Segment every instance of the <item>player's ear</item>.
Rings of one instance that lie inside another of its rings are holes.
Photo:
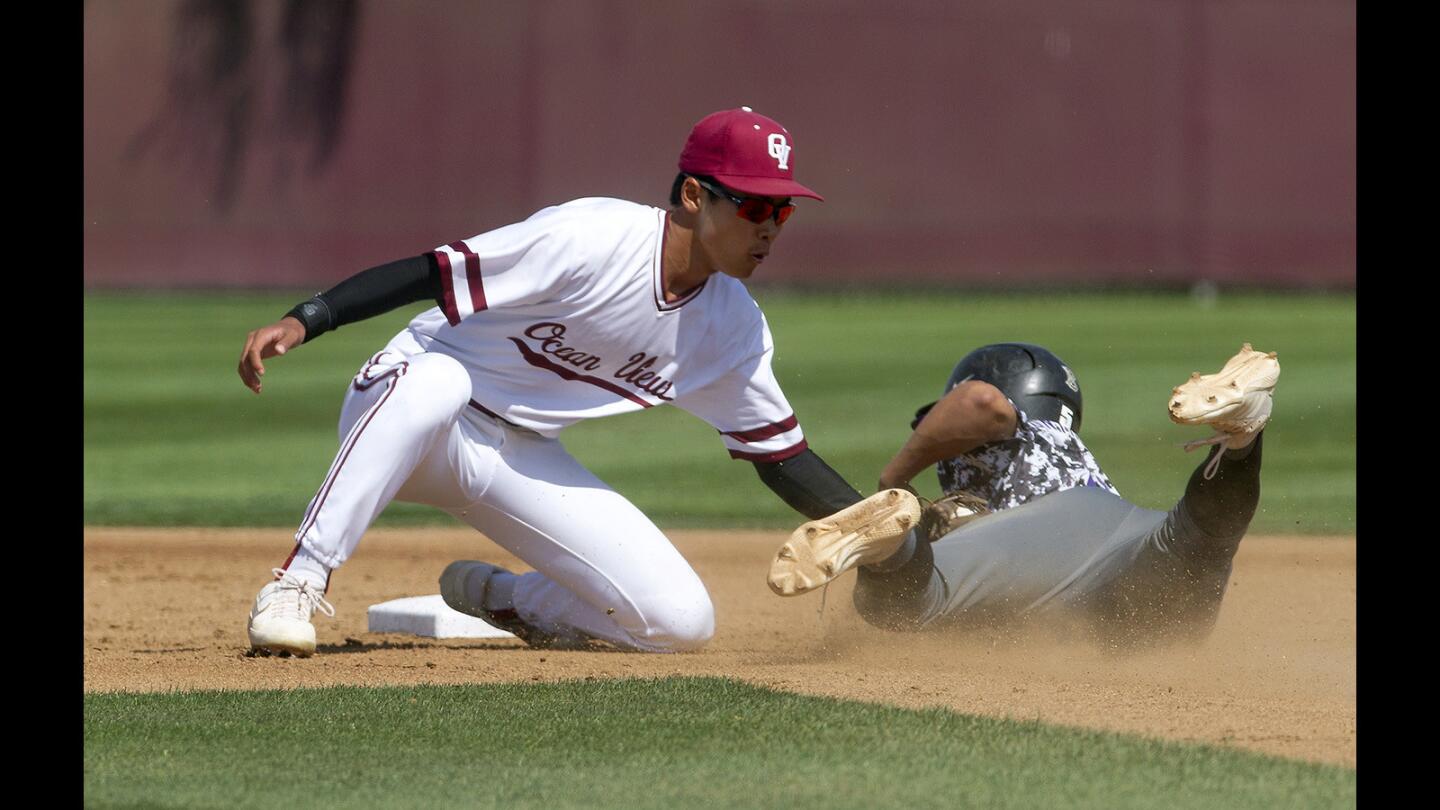
[[[694,177],[686,177],[680,189],[680,204],[685,211],[691,214],[697,214],[701,207],[701,200],[707,196],[705,191]]]

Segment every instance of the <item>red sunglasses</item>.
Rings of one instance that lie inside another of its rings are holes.
[[[713,193],[725,197],[737,205],[737,216],[756,224],[760,224],[773,217],[777,225],[783,225],[794,211],[796,207],[792,202],[778,205],[766,199],[753,197],[739,197],[723,189],[699,179],[695,178],[702,187]]]

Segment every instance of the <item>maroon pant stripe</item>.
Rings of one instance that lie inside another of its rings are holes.
[[[281,566],[279,567],[284,570],[288,570],[288,568],[291,563],[302,546],[298,541],[294,548]]]
[[[296,535],[297,541],[306,534],[313,525],[344,464],[366,428],[394,391],[401,375],[396,375],[386,391],[371,409],[365,414],[352,431],[331,469]]]

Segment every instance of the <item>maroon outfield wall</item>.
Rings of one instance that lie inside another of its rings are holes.
[[[1009,286],[1040,282],[1355,287],[1356,19],[1354,2],[1209,0],[922,2],[855,0],[702,3],[412,0],[408,2],[99,0],[85,4],[85,280],[87,286],[326,286],[352,272],[520,219],[544,205],[580,196],[614,195],[663,206],[682,139],[692,123],[711,110],[745,104],[784,122],[794,136],[796,175],[828,198],[823,205],[804,200],[762,276],[776,282],[903,280]]]

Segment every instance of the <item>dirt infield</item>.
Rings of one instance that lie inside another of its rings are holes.
[[[1226,745],[1294,758],[1356,766],[1356,544],[1354,538],[1249,537],[1243,542],[1216,631],[1203,645],[1121,656],[1079,642],[941,634],[890,634],[860,623],[849,603],[852,576],[831,585],[823,614],[819,594],[785,600],[772,595],[763,579],[770,555],[784,538],[783,532],[671,532],[671,536],[708,585],[719,616],[716,639],[699,653],[674,655],[533,651],[516,641],[442,640],[366,632],[366,607],[392,598],[437,592],[435,577],[455,558],[478,558],[519,566],[513,557],[466,529],[374,530],[330,585],[336,618],[317,617],[321,654],[309,659],[250,656],[244,627],[252,597],[292,546],[285,530],[86,529],[84,540],[84,686],[86,691],[286,688],[341,684],[367,685],[515,681],[635,676],[722,675],[782,689],[915,707],[942,705],[960,711]]]

